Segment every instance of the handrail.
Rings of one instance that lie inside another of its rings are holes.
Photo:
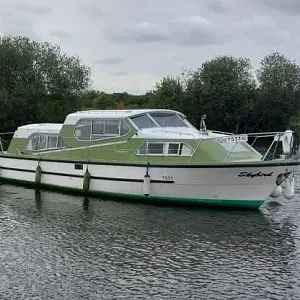
[[[271,144],[263,157],[262,160],[265,160],[273,145],[274,145],[275,139],[276,138],[274,138]],[[276,137],[279,135],[274,136]]]
[[[191,133],[187,133],[178,131],[174,131],[161,129],[155,129],[151,132],[158,132],[171,133],[175,133],[180,135],[184,135],[191,136],[195,137],[195,135]]]
[[[282,135],[286,133],[285,131],[281,131],[279,132],[265,132],[249,133],[245,133],[246,135],[251,136],[255,136],[259,135],[263,136],[267,135],[270,136],[274,136],[278,134],[282,134]]]

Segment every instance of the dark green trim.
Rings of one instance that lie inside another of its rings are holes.
[[[4,178],[0,177],[0,181],[17,184],[17,185],[35,187],[33,188],[40,189],[59,191],[65,193],[74,195],[95,196],[101,196],[114,199],[115,200],[120,199],[135,200],[140,201],[144,203],[159,203],[191,205],[202,206],[222,207],[229,208],[256,209],[257,209],[265,202],[262,200],[244,200],[210,199],[188,198],[166,197],[149,196],[130,194],[126,194],[106,192],[96,191],[98,192],[91,191],[87,193],[80,189],[64,187],[47,184],[40,184],[38,185],[34,182],[12,179]]]
[[[243,163],[237,162],[233,163],[229,163],[223,162],[225,163],[207,164],[150,164],[150,168],[235,168],[239,167],[244,168],[263,167],[286,166],[296,166],[300,165],[300,161],[292,160],[294,161],[286,160],[282,162],[270,161],[264,161],[257,163],[258,162],[252,163]],[[69,160],[61,159],[39,158],[29,157],[1,154],[0,153],[0,157],[14,159],[18,159],[40,161],[52,162],[63,163],[68,163],[75,164],[79,163],[93,165],[108,165],[119,166],[142,167],[147,167],[148,162],[142,163],[133,163],[111,162],[100,162],[85,160]]]
[[[110,181],[132,182],[137,182],[142,183],[144,179],[120,178],[108,177],[90,176],[91,179],[101,180]],[[43,170],[40,172],[43,174],[56,176],[71,177],[78,178],[82,178],[85,176],[83,175],[64,173],[43,171]],[[16,171],[20,172],[35,173],[35,170],[23,169],[18,168],[2,167],[0,165],[0,170],[2,169]],[[175,181],[159,180],[150,180],[151,183],[175,183]]]
[[[0,171],[1,169],[5,170],[18,171],[20,171],[30,173],[35,173],[35,170],[24,169],[16,168],[8,167],[4,167],[0,166]]]

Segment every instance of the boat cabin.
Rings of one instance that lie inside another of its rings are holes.
[[[144,110],[97,110],[81,111],[69,114],[63,124],[46,123],[42,124],[32,124],[19,127],[15,133],[12,141],[7,151],[8,154],[39,155],[43,157],[62,157],[75,159],[86,158],[100,160],[144,161],[150,159],[157,162],[216,162],[225,160],[257,160],[263,156],[250,146],[247,142],[247,136],[238,136],[237,140],[232,135],[206,130],[205,126],[200,130],[196,129],[186,118],[184,114],[173,110],[157,109],[146,109]]]

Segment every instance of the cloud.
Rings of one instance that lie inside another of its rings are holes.
[[[228,9],[224,1],[220,0],[209,0],[207,4],[206,4],[209,9],[213,12],[216,13],[224,14],[224,13],[228,12]]]
[[[116,77],[122,76],[126,76],[130,74],[127,72],[120,71],[116,71],[114,72],[110,72],[110,75],[113,76],[118,76]]]
[[[264,5],[268,8],[276,10],[282,13],[293,15],[299,15],[300,13],[300,1],[298,0],[261,0]]]
[[[106,31],[107,37],[117,43],[123,44],[124,43],[135,43],[139,44],[152,43],[161,43],[186,46],[200,46],[225,42],[228,37],[228,35],[218,28],[213,25],[210,21],[200,16],[191,16],[187,17],[166,21],[160,24],[146,22],[142,22],[128,25],[123,27],[121,26],[110,28]]]
[[[64,39],[69,38],[72,36],[71,34],[63,30],[52,30],[54,31],[50,31],[49,34],[51,36],[56,37],[60,39]]]
[[[289,37],[289,32],[281,28],[276,19],[271,17],[267,15],[254,15],[250,18],[245,19],[239,23],[238,27],[240,28],[241,32],[240,32],[242,37],[250,39],[255,40],[261,44],[271,44],[269,43],[275,44],[279,42],[286,41]]]
[[[102,16],[103,15],[103,11],[99,6],[91,4],[82,4],[77,7],[80,13],[81,14],[86,17],[89,18],[94,18],[96,19]]]
[[[213,44],[225,43],[226,41],[230,39],[230,35],[224,31],[220,28],[216,27],[211,21],[201,16],[191,16],[185,19],[181,19],[170,22],[173,28],[171,39],[173,43],[178,44],[185,46],[203,46]]]
[[[138,43],[150,43],[161,42],[167,40],[168,36],[157,24],[148,22],[141,22],[134,24],[127,24],[123,26],[111,27],[106,28],[106,34],[109,39],[111,39],[117,43],[131,43],[129,42]]]
[[[50,15],[52,13],[52,9],[51,6],[41,5],[34,5],[24,2],[17,2],[15,5],[15,7],[24,13],[25,13],[33,15],[38,16]]]
[[[3,33],[17,36],[24,35],[36,39],[38,38],[36,34],[35,28],[35,24],[34,19],[41,17],[50,16],[52,13],[52,7],[44,5],[34,5],[24,2],[17,1],[15,2],[10,2],[6,3],[4,2],[0,2],[0,29]]]
[[[105,58],[99,59],[95,59],[93,60],[93,64],[112,65],[114,65],[121,64],[124,60],[125,59],[118,57],[107,57]]]
[[[0,31],[5,34],[9,34],[15,36],[25,35],[32,38],[36,38],[36,36],[34,28],[34,23],[30,18],[25,15],[24,16],[19,14],[12,14],[8,12],[4,13],[2,11],[2,15],[0,19]]]

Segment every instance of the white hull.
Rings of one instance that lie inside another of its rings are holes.
[[[257,166],[251,167],[247,166],[241,167],[195,167],[153,167],[149,166],[149,174],[151,179],[149,199],[158,199],[177,200],[198,202],[214,202],[219,203],[228,201],[237,203],[241,201],[246,202],[255,202],[254,206],[258,206],[269,197],[270,193],[276,188],[276,179],[279,174],[288,171],[293,171],[296,166]],[[88,169],[91,176],[89,188],[90,193],[108,194],[122,196],[128,196],[144,198],[144,176],[146,172],[146,166],[89,164]],[[43,185],[66,189],[82,191],[83,187],[83,177],[87,167],[87,163],[83,163],[83,169],[75,169],[75,162],[64,162],[40,161],[40,165],[42,170],[41,183]],[[35,184],[35,171],[38,165],[38,160],[15,158],[8,158],[3,155],[0,159],[0,178],[7,180],[17,181]],[[260,172],[272,175],[271,176],[243,177],[237,176],[242,172],[256,174]]]

